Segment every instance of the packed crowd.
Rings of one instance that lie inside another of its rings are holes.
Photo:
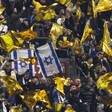
[[[88,7],[89,3],[87,2],[77,4],[77,0],[72,0],[70,4],[66,6],[66,5],[60,3],[54,0],[33,0],[40,3],[41,5],[45,5],[49,7],[54,3],[58,3],[54,9],[56,17],[49,20],[37,20],[38,13],[32,1],[32,0],[0,0],[3,7],[5,7],[4,11],[0,15],[0,35],[6,34],[9,30],[13,30],[17,32],[23,31],[30,28],[33,24],[33,29],[38,33],[38,37],[45,37],[52,41],[50,38],[50,31],[52,23],[56,23],[64,27],[63,34],[59,36],[56,43],[56,47],[60,49],[65,49],[69,51],[69,55],[70,61],[73,56],[74,60],[70,63],[75,63],[77,66],[77,74],[73,74],[72,78],[68,75],[69,81],[69,85],[64,85],[64,94],[57,90],[57,86],[52,79],[59,75],[57,74],[47,78],[40,78],[36,76],[31,78],[30,73],[28,69],[23,75],[18,75],[17,71],[13,70],[11,67],[11,61],[9,60],[3,67],[0,71],[0,76],[6,74],[15,78],[19,83],[22,87],[24,91],[33,90],[33,91],[44,90],[46,91],[52,108],[47,108],[45,104],[41,102],[37,102],[33,109],[30,109],[18,94],[13,96],[10,99],[8,95],[7,89],[1,81],[0,84],[0,112],[10,112],[10,107],[14,105],[15,109],[18,105],[22,105],[22,112],[112,112],[111,104],[105,103],[101,97],[102,96],[106,96],[112,98],[112,94],[104,90],[97,89],[96,83],[99,77],[107,73],[112,72],[112,62],[111,57],[104,53],[101,48],[100,43],[103,37],[104,28],[103,26],[106,19],[108,27],[110,33],[110,37],[112,37],[112,11],[101,12],[97,14],[97,18],[94,18],[93,15],[88,13]],[[78,38],[79,42],[83,35],[84,29],[86,24],[88,20],[92,29],[93,29],[93,33],[86,39],[80,47],[75,47],[78,52],[74,52],[69,46],[69,48],[65,46],[61,42],[63,41],[63,37],[67,37],[67,39],[70,43],[74,39]],[[1,46],[0,53],[1,67],[4,62],[7,56],[5,51]],[[25,41],[23,45],[24,48],[30,48],[28,41]],[[80,6],[81,16],[77,15],[77,11]],[[70,111],[66,111],[67,109],[71,109]],[[97,5],[98,0],[95,0]],[[35,44],[36,47],[36,43]]]

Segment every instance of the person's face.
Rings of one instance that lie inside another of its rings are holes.
[[[103,54],[98,54],[98,58],[101,59],[103,58]]]
[[[74,85],[72,86],[71,86],[70,90],[73,91],[77,89],[78,88]]]
[[[63,10],[62,8],[60,11],[60,14],[64,14],[65,12],[64,8]]]
[[[91,57],[89,60],[88,58],[88,63],[92,64],[93,63],[93,59]]]
[[[24,24],[27,25],[28,25],[28,21],[26,20],[24,20]]]
[[[74,81],[76,85],[80,85],[81,84],[81,80],[79,79],[75,79]]]
[[[27,72],[24,76],[24,77],[27,81],[29,78],[29,74]]]
[[[95,67],[96,71],[100,71],[102,67],[100,66],[102,65],[98,65]]]
[[[17,13],[17,8],[14,8],[14,13]]]
[[[67,33],[67,28],[63,28],[63,32],[66,33]]]
[[[34,84],[38,85],[39,83],[38,79],[37,78],[33,78],[32,81]]]
[[[11,69],[11,65],[9,63],[5,65],[7,66],[5,67],[7,71],[10,71]]]

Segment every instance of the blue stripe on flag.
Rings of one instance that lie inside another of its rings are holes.
[[[18,62],[16,60],[14,63],[14,69],[17,70],[18,70]],[[14,59],[17,59],[17,51],[15,50],[14,49],[13,54]]]
[[[32,67],[32,64],[29,64],[30,76],[31,79],[33,75]],[[32,55],[30,54],[32,54],[30,49],[28,49],[28,57],[32,57]]]
[[[47,77],[47,74],[45,70],[44,65],[42,61],[41,56],[39,54],[38,49],[36,49],[36,54],[37,56],[42,69],[42,72],[45,77]]]
[[[56,52],[54,51],[52,43],[49,43],[49,46],[51,50],[53,56],[56,64],[60,73],[62,73],[61,65],[60,65]]]

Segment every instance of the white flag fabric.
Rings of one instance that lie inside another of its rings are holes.
[[[14,60],[18,60],[13,62],[12,63],[12,69],[18,70],[17,71],[19,75],[20,75],[24,74],[28,69],[30,73],[30,76],[35,76],[35,65],[30,64],[24,61],[20,61],[20,58],[27,58],[34,57],[34,50],[28,49],[17,49],[19,50],[15,50],[11,52],[11,59]]]
[[[62,73],[62,67],[55,51],[52,43],[48,43],[35,49],[36,57],[37,55],[39,65],[40,65],[42,75],[45,77],[47,77],[53,75],[55,73]]]

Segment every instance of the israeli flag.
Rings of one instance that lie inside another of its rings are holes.
[[[55,51],[52,43],[48,43],[35,49],[35,52],[38,59],[38,64],[39,62],[41,72],[44,77],[47,77],[53,75],[55,73],[62,73],[62,67]]]
[[[28,49],[17,49],[19,50],[15,50],[11,52],[11,59],[14,60],[16,60],[12,62],[12,69],[15,69],[18,73],[20,75],[24,74],[28,69],[30,73],[30,76],[35,76],[35,65],[30,64],[25,61],[20,61],[20,58],[27,58],[34,57],[34,50]]]

